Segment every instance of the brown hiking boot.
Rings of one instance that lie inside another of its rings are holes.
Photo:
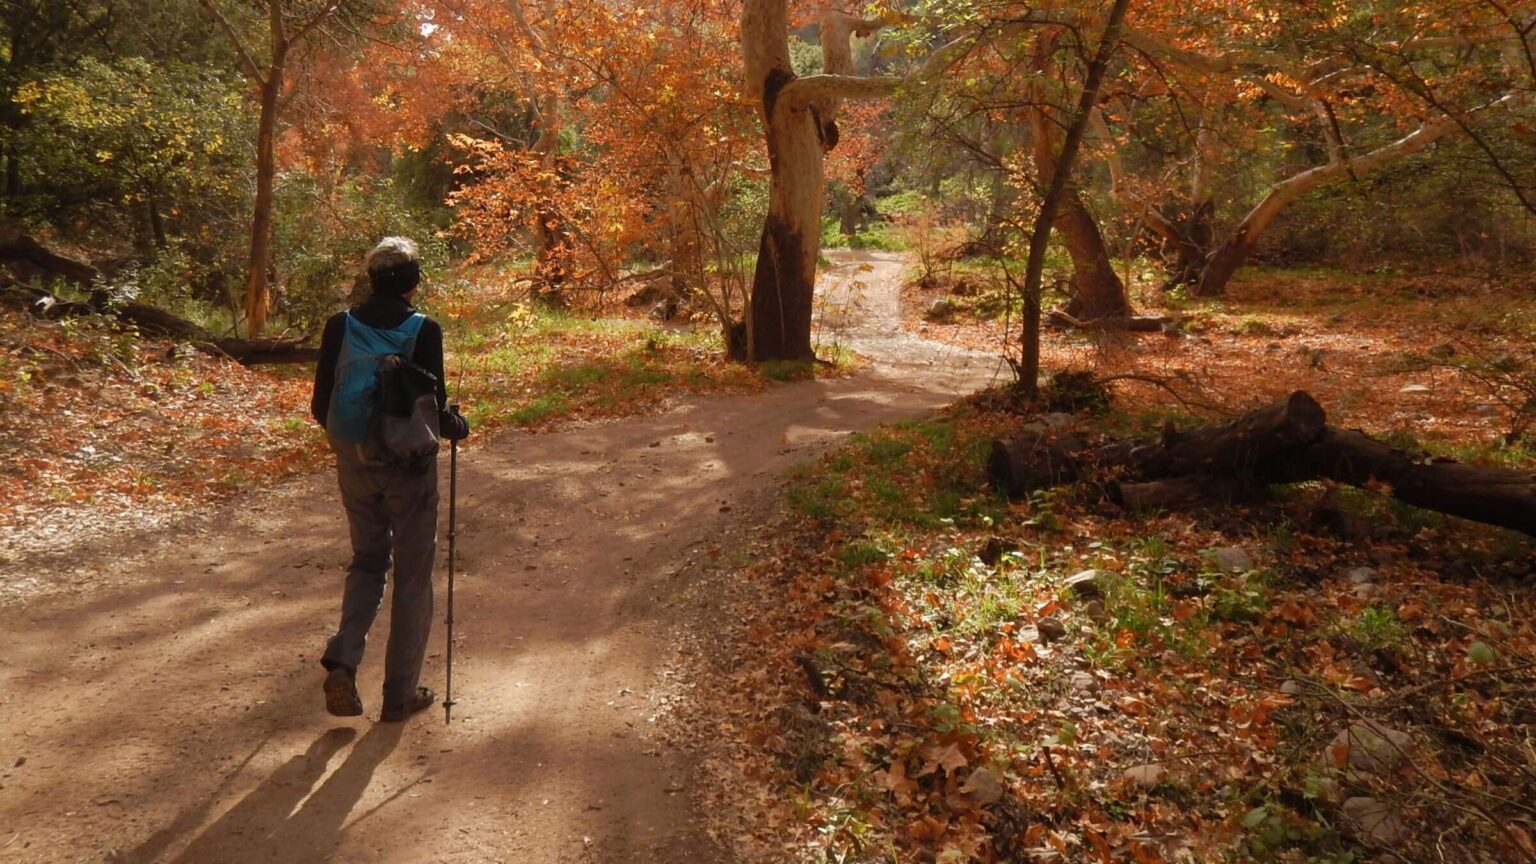
[[[429,707],[435,703],[436,699],[435,693],[427,687],[418,687],[415,695],[402,705],[386,705],[381,711],[380,722],[390,723],[403,721],[412,715]]]
[[[355,683],[355,671],[338,666],[329,670],[323,685],[327,710],[331,715],[343,717],[361,716],[364,711]]]

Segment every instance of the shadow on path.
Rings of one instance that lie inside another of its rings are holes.
[[[393,752],[401,739],[403,724],[374,725],[350,750],[342,764],[326,778],[329,763],[357,736],[355,728],[334,727],[317,738],[307,749],[275,770],[267,779],[191,840],[190,844],[172,860],[180,864],[259,861],[316,862],[327,860],[343,839],[346,821],[365,793],[378,766]],[[158,835],[120,859],[131,864],[145,864],[156,859],[176,839]],[[354,821],[354,825],[394,799],[394,795]]]

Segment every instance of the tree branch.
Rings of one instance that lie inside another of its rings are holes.
[[[823,74],[797,78],[783,87],[778,96],[777,104],[786,108],[804,108],[813,103],[831,99],[876,99],[890,96],[905,82],[905,78],[894,76],[860,76]]]
[[[289,41],[295,44],[302,42],[306,36],[326,19],[339,10],[342,4],[342,0],[335,0],[317,12],[309,19],[301,24]]]
[[[212,16],[228,38],[237,53],[244,71],[250,77],[260,86],[266,86],[266,79],[253,57],[229,21],[218,9],[211,0],[200,0],[200,5]]]

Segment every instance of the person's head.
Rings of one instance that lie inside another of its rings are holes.
[[[408,297],[416,290],[420,280],[420,263],[418,245],[407,237],[385,237],[368,254],[364,264],[374,295]]]

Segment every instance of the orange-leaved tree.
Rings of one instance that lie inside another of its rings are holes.
[[[650,258],[656,266],[644,275],[666,277],[675,297],[695,294],[715,303],[722,321],[729,321],[730,298],[697,290],[704,285],[710,222],[728,178],[739,169],[745,146],[745,113],[724,59],[733,44],[732,20],[721,0],[673,0],[648,7],[620,7],[591,0],[541,4],[516,2],[516,14],[470,14],[470,1],[447,3],[458,11],[444,23],[461,35],[453,51],[477,55],[462,63],[480,69],[480,96],[497,89],[531,113],[532,136],[522,139],[482,123],[454,138],[467,157],[460,169],[463,180],[453,196],[460,229],[475,241],[477,254],[488,255],[517,248],[523,235],[535,238],[539,280],[545,291],[578,287],[605,289],[632,278],[623,272],[631,258]]]

